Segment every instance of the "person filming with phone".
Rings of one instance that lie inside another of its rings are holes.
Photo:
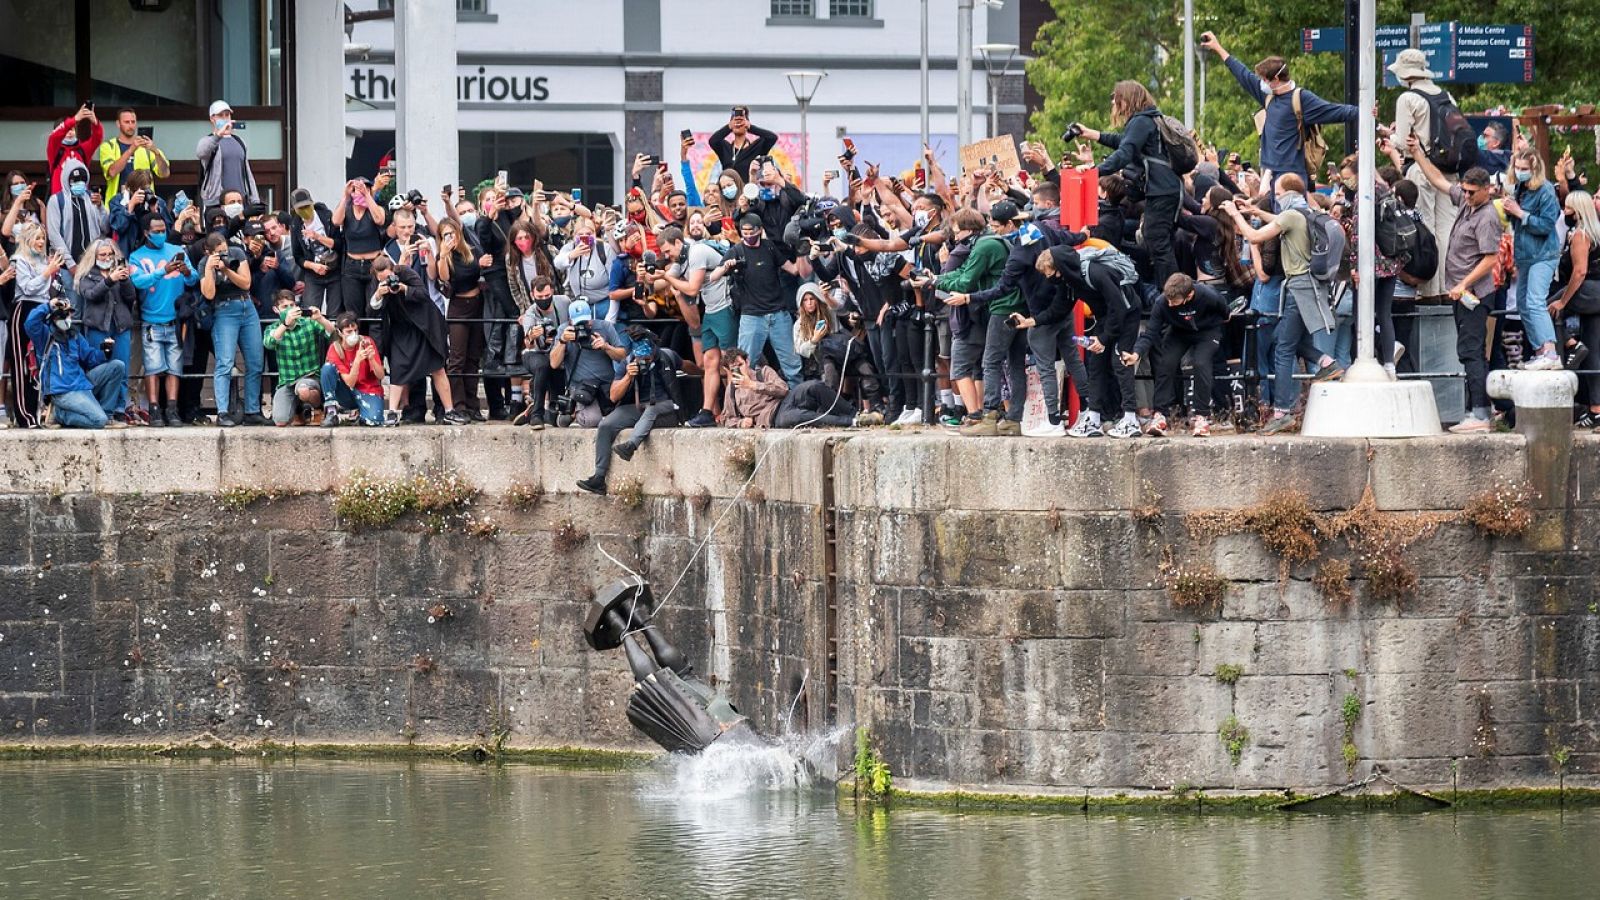
[[[225,191],[237,191],[251,203],[257,203],[261,200],[256,180],[250,167],[247,144],[234,132],[243,128],[242,124],[235,121],[231,107],[225,101],[219,100],[210,104],[209,113],[212,130],[197,143],[196,156],[201,168],[200,197],[202,207],[208,208],[219,204]]]
[[[130,108],[122,108],[117,113],[117,132],[112,139],[104,141],[99,146],[96,157],[106,183],[107,196],[116,196],[124,179],[136,170],[150,173],[151,181],[146,187],[153,190],[156,180],[170,177],[170,164],[166,156],[153,142],[153,129],[140,128],[137,112]]]
[[[739,105],[732,108],[728,123],[711,135],[709,139],[710,147],[718,159],[722,169],[745,173],[757,159],[770,153],[778,142],[778,134],[753,125],[750,120],[749,106]]]

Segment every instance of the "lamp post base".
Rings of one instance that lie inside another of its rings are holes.
[[[1310,389],[1301,430],[1301,435],[1326,437],[1404,438],[1440,435],[1442,431],[1432,386],[1426,381],[1384,381],[1351,381],[1314,384]]]

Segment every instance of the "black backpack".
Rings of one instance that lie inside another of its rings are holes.
[[[1434,236],[1414,210],[1406,210],[1400,214],[1412,222],[1416,230],[1416,237],[1414,245],[1408,249],[1409,253],[1404,262],[1403,272],[1420,283],[1431,279],[1437,271],[1439,263],[1438,249]]]
[[[1435,94],[1428,94],[1413,88],[1410,92],[1420,95],[1428,103],[1430,139],[1427,149],[1429,160],[1444,173],[1463,173],[1478,164],[1477,134],[1448,91],[1442,90]]]
[[[1404,214],[1397,199],[1391,191],[1377,197],[1375,212],[1376,225],[1374,236],[1378,251],[1390,259],[1403,260],[1413,255],[1417,240],[1418,221],[1412,217]]]

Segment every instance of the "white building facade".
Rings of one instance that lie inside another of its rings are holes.
[[[437,47],[423,66],[407,52],[406,68],[455,78],[460,180],[470,184],[505,169],[513,184],[582,189],[594,200],[613,203],[626,184],[634,153],[659,155],[677,170],[679,133],[689,129],[699,141],[691,159],[701,180],[716,170],[704,138],[727,121],[732,105],[749,105],[753,123],[781,135],[776,157],[791,173],[808,175],[810,190],[819,189],[823,170],[836,168],[841,136],[852,136],[863,160],[880,163],[886,173],[907,170],[916,158],[921,131],[921,0],[456,0],[453,48]],[[396,23],[379,19],[354,25],[343,73],[343,92],[350,98],[344,125],[361,132],[349,161],[350,174],[371,174],[381,156],[396,146]],[[956,171],[957,0],[929,0],[929,134],[947,172]],[[1018,0],[994,8],[978,0],[971,44],[1018,44]],[[999,85],[998,130],[1020,136],[1025,124],[1020,57]],[[971,136],[976,139],[991,135],[989,79],[981,53],[973,51]],[[802,134],[800,110],[785,74],[796,69],[827,72],[808,109],[807,134]],[[405,4],[402,19],[417,4],[449,3],[453,0],[354,0],[347,5],[358,12]],[[442,86],[430,76],[431,97],[442,97]],[[405,184],[433,194],[438,184]]]

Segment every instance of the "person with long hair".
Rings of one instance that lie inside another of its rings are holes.
[[[1563,205],[1568,225],[1568,249],[1561,266],[1561,280],[1566,284],[1559,297],[1549,304],[1550,314],[1559,317],[1566,313],[1576,316],[1579,322],[1578,343],[1589,352],[1572,358],[1587,372],[1582,377],[1587,395],[1587,411],[1577,420],[1580,427],[1600,427],[1600,373],[1595,348],[1600,347],[1600,221],[1593,196],[1585,191],[1573,191],[1568,194]]]
[[[333,297],[327,298],[331,307],[325,311],[336,319],[339,312],[350,311],[361,317],[367,300],[375,289],[370,267],[383,250],[386,213],[382,205],[374,199],[371,185],[363,178],[355,178],[345,184],[339,203],[332,212],[330,218],[331,225],[341,233],[343,238],[343,258],[340,263],[339,307],[331,308]]]
[[[109,340],[114,345],[110,357],[121,362],[126,371],[131,366],[131,341],[133,328],[139,323],[137,292],[130,278],[130,270],[114,241],[102,237],[87,250],[74,271],[74,282],[78,295],[86,339],[97,348]],[[130,421],[126,414],[120,412],[115,415],[119,421]],[[118,409],[127,406],[125,390]],[[133,420],[137,425],[144,422]]]
[[[447,323],[432,300],[422,279],[410,265],[397,265],[386,255],[374,262],[373,273],[380,285],[369,302],[369,307],[380,312],[384,320],[378,343],[382,356],[388,360],[389,389],[388,406],[383,421],[386,426],[398,425],[414,384],[429,379],[446,412],[439,424],[462,425],[469,423],[467,416],[456,407],[447,368]],[[391,274],[398,279],[398,283],[388,284]]]
[[[37,428],[41,426],[37,375],[31,372],[28,360],[30,341],[23,325],[32,312],[49,301],[53,290],[61,291],[59,276],[68,261],[60,254],[48,253],[48,238],[42,221],[32,221],[16,226],[17,251],[11,262],[15,272],[15,303],[8,328],[6,345],[8,370],[12,373],[11,392],[7,405],[13,420],[19,427]]]
[[[512,298],[507,267],[510,233],[520,216],[520,190],[489,187],[479,193],[480,214],[473,226],[481,253],[479,260],[482,282],[481,317],[499,321],[484,323],[484,342],[474,363],[482,370],[489,419],[509,419],[510,381],[505,372],[511,323],[519,312]]]
[[[5,175],[6,192],[0,200],[5,203],[6,214],[0,225],[0,238],[7,242],[16,240],[14,232],[17,225],[31,222],[44,223],[46,214],[46,208],[43,197],[37,195],[36,185],[29,182],[22,172],[13,169]]]
[[[1526,370],[1559,370],[1563,365],[1556,350],[1556,336],[1547,301],[1560,257],[1561,243],[1557,225],[1560,208],[1553,186],[1548,182],[1544,162],[1536,149],[1528,148],[1515,153],[1511,172],[1515,186],[1501,206],[1510,220],[1514,235],[1514,261],[1519,276],[1516,297],[1518,310],[1528,341],[1536,350],[1536,358],[1523,364]]]
[[[1084,136],[1115,151],[1096,168],[1101,176],[1120,174],[1143,190],[1144,206],[1140,227],[1144,249],[1149,257],[1157,284],[1163,284],[1178,270],[1173,244],[1173,234],[1181,207],[1182,181],[1172,166],[1157,124],[1162,114],[1147,88],[1137,81],[1125,80],[1117,83],[1112,91],[1111,123],[1114,128],[1124,128],[1123,133],[1103,132],[1080,126]],[[1080,147],[1079,158],[1084,168],[1094,167],[1092,154],[1087,147]]]
[[[478,382],[484,343],[484,329],[479,321],[483,314],[480,262],[456,219],[450,218],[439,222],[440,253],[429,261],[429,275],[447,297],[448,346],[445,367],[450,379],[449,386],[455,409],[478,421],[484,420],[478,398]]]

